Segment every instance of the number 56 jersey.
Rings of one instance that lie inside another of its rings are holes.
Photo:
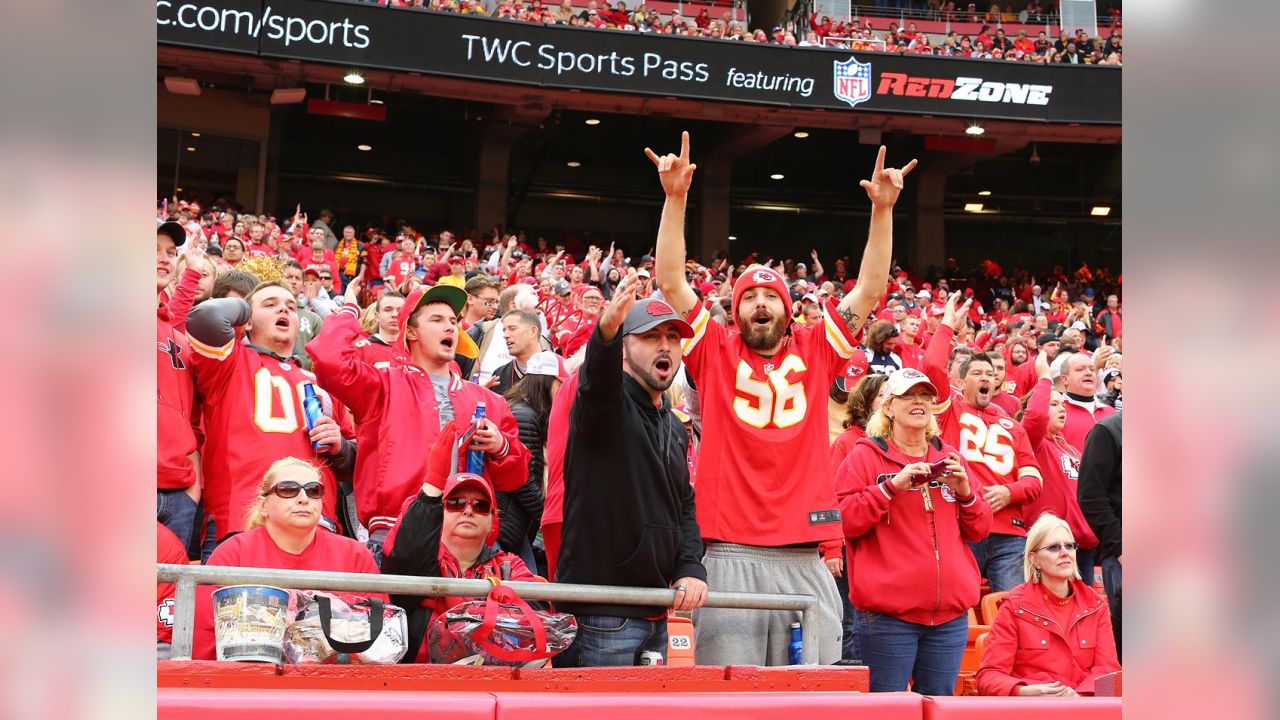
[[[683,343],[684,361],[697,389],[703,429],[697,469],[696,506],[698,524],[706,540],[771,547],[827,541],[843,537],[829,457],[827,393],[857,345],[836,312],[836,303],[828,298],[821,323],[792,325],[777,354],[767,359],[747,347],[740,335],[711,320],[710,313],[700,303],[685,317],[696,333]]]

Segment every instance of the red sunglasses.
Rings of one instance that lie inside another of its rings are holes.
[[[478,515],[489,515],[492,510],[492,503],[487,499],[472,499],[461,497],[451,497],[445,499],[443,502],[445,509],[452,512],[460,513],[464,511],[469,504],[472,508],[473,512]]]

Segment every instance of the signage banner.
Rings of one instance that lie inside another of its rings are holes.
[[[1051,65],[793,47],[605,30],[592,30],[326,0],[157,0],[158,42],[357,67],[366,67],[541,86],[857,112],[899,113],[1063,123],[1117,124],[1121,122],[1121,69],[1114,67]]]

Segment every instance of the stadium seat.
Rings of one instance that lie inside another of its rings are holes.
[[[1007,592],[1002,591],[991,593],[983,597],[981,601],[981,611],[980,615],[983,624],[988,625],[993,624],[996,616],[999,605],[1007,594]]]
[[[989,637],[990,632],[983,632],[975,639],[975,646],[977,659],[979,666],[980,666],[983,655],[984,657],[986,647]]]
[[[694,666],[694,629],[691,619],[670,615],[668,615],[668,642],[667,665],[672,666]]]
[[[968,623],[971,626],[978,625],[978,617],[976,612],[974,608],[970,608],[967,613]]]
[[[990,628],[988,625],[971,624],[968,629],[968,637],[965,650],[962,658],[955,693],[959,695],[969,695],[976,694],[976,686],[974,678],[979,667],[983,648],[978,645],[978,638],[985,639]]]

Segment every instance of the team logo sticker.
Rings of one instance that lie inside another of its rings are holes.
[[[834,61],[833,93],[836,98],[854,107],[871,98],[871,63],[860,63],[852,56],[844,61]]]
[[[998,421],[999,425],[1000,425],[1006,429],[1012,430],[1013,426],[1013,421],[1007,418],[1000,418]]]

